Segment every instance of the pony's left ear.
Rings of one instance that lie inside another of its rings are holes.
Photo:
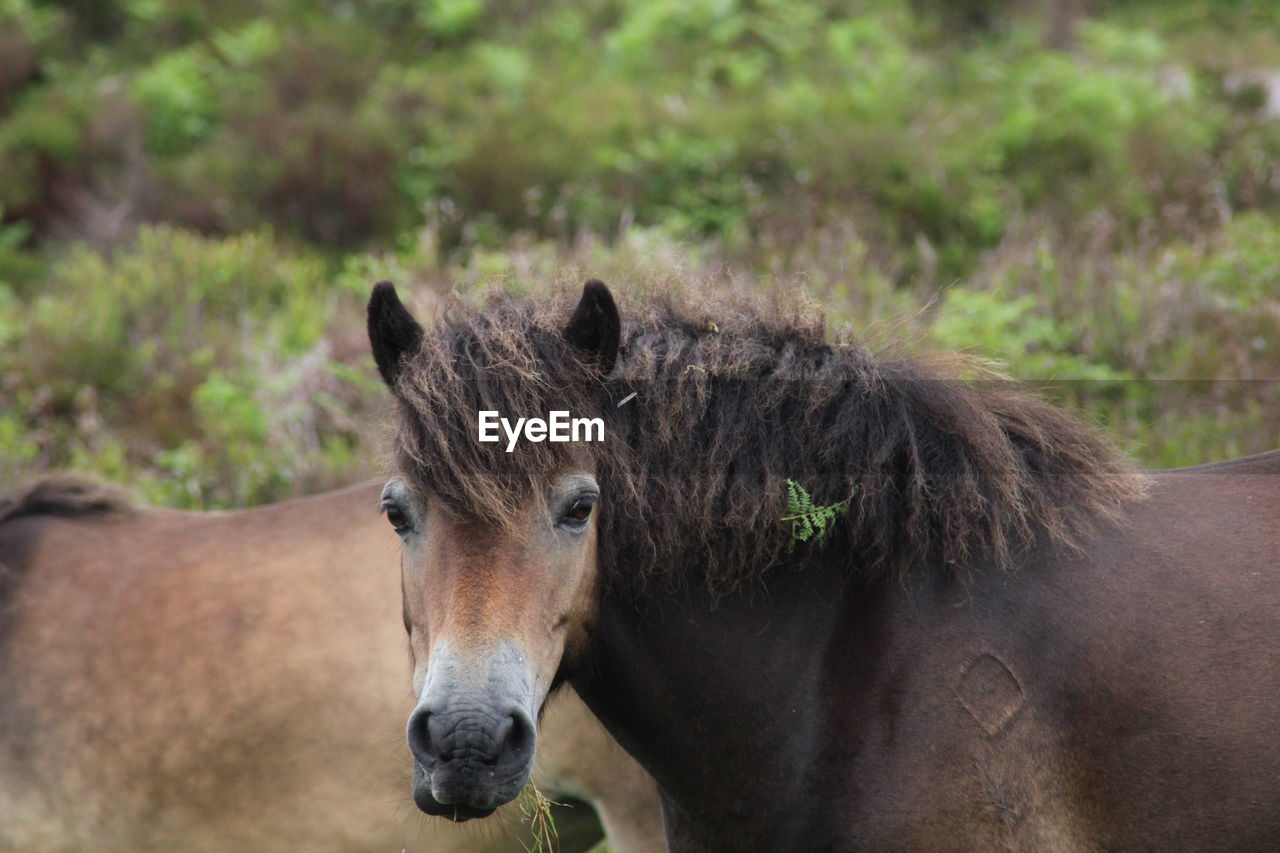
[[[615,365],[620,344],[621,322],[618,309],[607,286],[599,280],[593,279],[585,283],[581,298],[564,331],[565,339],[598,365],[601,376],[609,374]]]
[[[403,370],[403,358],[418,349],[425,332],[398,298],[394,285],[388,281],[381,281],[374,286],[368,306],[367,319],[369,336],[374,358],[380,373],[386,384],[394,390],[396,381]]]

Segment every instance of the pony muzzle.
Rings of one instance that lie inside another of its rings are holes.
[[[474,680],[469,683],[434,676],[460,672],[448,659],[440,662],[436,654],[420,702],[408,720],[407,739],[414,761],[413,789],[415,802],[423,812],[462,820],[484,816],[517,796],[527,782],[532,769],[536,747],[536,728],[531,707],[528,673],[518,655],[503,654],[492,657],[479,691]]]

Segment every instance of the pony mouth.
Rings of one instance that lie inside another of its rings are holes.
[[[421,811],[428,815],[445,818],[459,823],[474,819],[487,817],[494,813],[496,807],[479,807],[463,803],[443,803],[439,801],[432,795],[429,783],[423,785],[417,784],[413,785],[413,794],[414,802]]]
[[[506,785],[499,786],[499,790],[483,790],[456,791],[443,795],[452,802],[445,802],[437,798],[430,776],[415,761],[412,786],[413,800],[419,810],[428,815],[445,818],[458,823],[490,816],[511,797],[504,796]]]
[[[431,798],[429,804],[425,804],[415,793],[415,802],[422,811],[429,815],[445,818],[457,823],[462,823],[473,819],[486,818],[494,813],[495,808],[478,808],[463,804],[442,804]]]

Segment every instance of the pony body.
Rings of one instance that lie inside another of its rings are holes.
[[[537,709],[540,686],[567,679],[620,742],[658,781],[672,851],[1027,850],[1273,850],[1280,841],[1280,667],[1280,453],[1179,472],[1138,472],[1094,430],[1008,387],[959,383],[924,364],[830,343],[816,322],[723,304],[713,314],[658,303],[618,309],[607,289],[592,281],[577,304],[501,300],[479,309],[459,308],[430,330],[417,326],[387,284],[375,290],[368,319],[376,359],[400,405],[396,483],[383,496],[404,512],[406,614],[421,648],[449,647],[448,668],[418,660],[419,705],[410,720],[419,805],[430,810],[470,802],[482,813],[502,798],[475,771],[503,764],[505,730],[506,708]],[[606,443],[589,446],[520,445],[510,454],[489,453],[463,432],[473,406],[517,411],[561,408],[606,419]],[[786,480],[800,481],[821,504],[848,503],[821,538],[791,548],[784,518]],[[440,711],[495,749],[476,764],[442,747],[429,723]],[[441,704],[454,685],[483,697],[471,711]],[[476,543],[470,556],[431,544],[458,539]]]

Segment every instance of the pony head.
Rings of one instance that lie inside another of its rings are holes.
[[[617,357],[620,327],[619,313],[606,286],[591,280],[569,320],[558,331],[531,324],[518,336],[500,325],[447,329],[429,339],[386,282],[376,287],[369,305],[369,333],[378,369],[400,403],[402,420],[397,472],[383,489],[382,507],[404,543],[402,570],[404,616],[414,660],[414,687],[419,701],[408,722],[408,740],[414,760],[413,797],[423,811],[460,820],[486,815],[521,792],[533,767],[537,718],[562,668],[583,642],[595,602],[598,486],[592,458],[581,449],[547,441],[481,443],[477,438],[479,411],[499,411],[514,418],[591,407]]]

